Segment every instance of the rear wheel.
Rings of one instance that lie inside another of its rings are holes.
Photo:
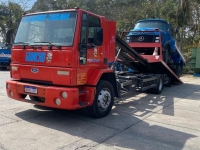
[[[155,86],[152,90],[152,92],[155,94],[160,94],[162,91],[164,86],[163,77],[164,76],[160,76],[159,78],[158,76],[156,88]]]
[[[162,53],[163,51],[162,58],[163,56],[163,61],[167,64],[168,64],[169,58],[169,51],[170,47],[167,43],[167,45],[163,46],[163,50]]]
[[[163,54],[163,61],[167,64],[168,64],[169,56],[169,52],[167,48],[162,48],[164,49]]]
[[[168,79],[166,85],[167,87],[171,87],[171,83],[172,83],[171,77],[168,77]]]
[[[92,105],[88,107],[87,108],[89,115],[96,118],[100,118],[105,116],[108,115],[112,108],[114,101],[114,90],[112,84],[109,82],[104,80],[100,80],[98,84],[97,85],[96,90],[96,94]]]
[[[180,76],[184,75],[183,74],[183,65],[181,65],[180,68],[181,68],[181,72]]]
[[[180,64],[178,64],[176,65],[175,74],[179,77],[180,77],[182,73],[181,74],[182,70]]]

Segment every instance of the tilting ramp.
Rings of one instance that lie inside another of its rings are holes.
[[[155,63],[150,63],[139,54],[117,35],[116,36],[116,43],[119,48],[120,52],[116,52],[119,53],[118,56],[118,57],[121,61],[119,62],[121,63],[127,67],[130,68],[135,71],[141,73],[153,73],[157,74],[161,73],[166,74],[173,80],[173,82],[183,83],[182,82],[176,75],[163,61]]]
[[[161,72],[169,76],[173,82],[180,83],[184,83],[179,79],[181,78],[177,78],[179,77],[166,65],[164,61],[160,61],[162,62],[150,63],[150,65],[158,70],[160,71],[158,72]]]

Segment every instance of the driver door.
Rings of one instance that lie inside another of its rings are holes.
[[[100,18],[97,17],[86,13],[83,13],[82,16],[82,20],[81,31],[79,49],[79,63],[77,71],[77,83],[78,85],[82,85],[87,83],[88,73],[90,69],[90,72],[95,69],[96,69],[97,66],[101,66],[102,64],[102,58],[101,54],[102,50],[102,46],[100,45],[98,46],[94,44],[95,36],[96,31],[98,27],[101,27]]]

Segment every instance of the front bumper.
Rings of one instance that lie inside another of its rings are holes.
[[[80,108],[88,106],[90,106],[93,102],[94,97],[95,89],[94,87],[81,87],[81,90],[85,92],[80,92],[80,88],[76,87],[66,87],[50,86],[31,84],[13,80],[9,80],[7,81],[6,82],[6,89],[8,97],[17,100],[34,104],[48,107],[71,110]],[[27,93],[25,91],[25,86],[30,86],[36,88],[37,88],[37,94],[33,94]],[[44,98],[44,101],[34,101],[29,99],[23,97],[23,95],[29,95]],[[66,92],[68,97],[64,99],[62,96],[62,92]],[[60,99],[60,105],[56,104],[56,98]]]

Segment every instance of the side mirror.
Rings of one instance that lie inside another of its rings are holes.
[[[103,29],[100,27],[95,27],[94,30],[94,40],[93,41],[94,45],[101,46],[103,42]]]

